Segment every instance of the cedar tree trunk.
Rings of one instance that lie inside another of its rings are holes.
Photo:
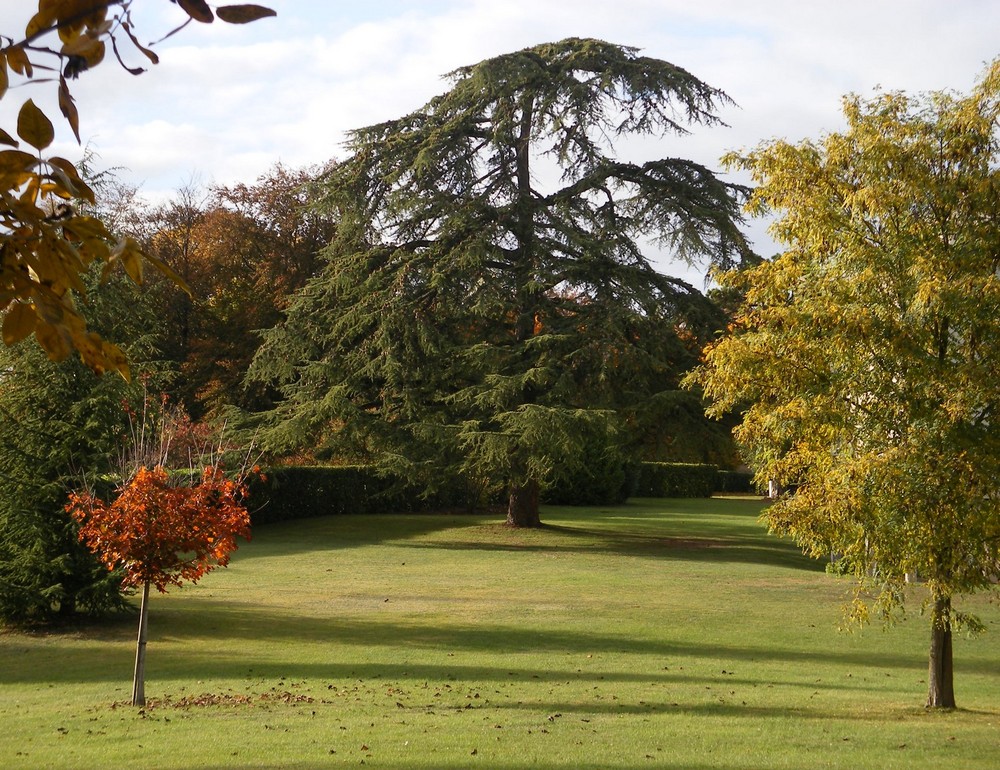
[[[509,498],[508,512],[506,522],[508,526],[523,528],[540,527],[539,504],[539,484],[532,479],[521,485],[512,486]]]
[[[928,694],[926,706],[930,708],[955,708],[953,676],[952,634],[950,596],[935,596],[932,618],[931,648],[929,657]]]
[[[147,637],[148,602],[150,582],[146,581],[143,586],[141,602],[133,685],[132,706],[145,706],[144,683],[145,657]]]

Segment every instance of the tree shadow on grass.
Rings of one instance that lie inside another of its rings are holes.
[[[462,551],[528,552],[630,556],[714,563],[736,562],[821,572],[824,563],[805,556],[790,541],[769,535],[757,521],[762,506],[759,501],[710,499],[680,500],[640,500],[613,507],[564,507],[543,508],[543,526],[534,530],[510,528],[495,516],[447,513],[340,515],[264,525],[255,531],[258,539],[237,553],[238,560],[369,546],[390,542],[400,547]],[[467,530],[469,537],[463,537],[454,530]]]
[[[484,515],[445,513],[381,514],[346,514],[307,518],[259,525],[253,529],[251,542],[238,551],[238,558],[270,557],[306,553],[319,550],[335,550],[376,545],[389,541],[403,541],[450,529],[476,527],[484,522]]]
[[[700,537],[707,547],[716,542],[773,555],[786,555],[799,566],[814,564],[786,542],[769,536],[756,521],[762,507],[759,500],[699,499],[634,499],[620,505],[591,507],[543,506],[541,528],[520,530],[505,526],[502,516],[494,513],[467,514],[450,511],[427,513],[343,514],[264,524],[254,528],[254,541],[237,555],[243,559],[370,546],[388,542],[400,544],[415,541],[434,547],[477,550],[529,550],[537,535],[578,536],[576,546],[580,552],[597,552],[582,545],[588,537],[603,541],[605,553],[649,552],[673,541],[678,545]],[[458,529],[474,530],[476,535],[460,542],[450,538],[428,539],[435,534]]]
[[[339,677],[377,668],[402,678],[420,679],[454,673],[475,682],[486,679],[507,681],[509,676],[550,681],[566,677],[586,666],[572,663],[554,673],[501,667],[452,666],[445,657],[450,653],[480,653],[485,659],[525,651],[568,654],[571,661],[583,661],[588,655],[621,654],[653,656],[656,665],[699,665],[699,660],[717,661],[732,670],[742,663],[836,664],[877,670],[896,669],[921,674],[927,666],[922,655],[862,651],[781,649],[768,646],[641,639],[582,631],[538,630],[487,624],[441,627],[383,620],[337,619],[278,612],[271,608],[254,608],[200,599],[201,610],[195,615],[180,608],[165,608],[151,615],[150,662],[161,677],[245,677],[251,667],[255,676],[278,676],[304,678]],[[13,659],[0,666],[0,683],[49,682],[59,680],[87,682],[120,679],[122,671],[108,671],[109,651],[101,644],[82,645],[51,640],[38,654],[45,654],[59,669],[36,665],[15,665]],[[430,666],[376,663],[309,662],[288,660],[281,654],[286,645],[323,645],[329,641],[370,650],[393,647],[403,657],[411,648],[415,655],[426,655],[426,650],[439,650],[443,662]],[[958,661],[959,672],[997,676],[995,662],[974,659]],[[273,651],[273,656],[250,658],[241,643],[249,638]],[[650,680],[650,676],[591,671],[593,677],[618,677],[621,681]],[[124,667],[128,667],[131,651],[119,653]],[[34,652],[27,646],[19,652],[25,662]],[[205,653],[204,639],[212,641],[212,653]],[[678,677],[678,672],[661,674],[665,680]]]
[[[699,535],[688,536],[681,534],[674,536],[664,533],[638,534],[574,525],[546,524],[539,530],[551,536],[543,540],[530,534],[521,535],[500,525],[494,525],[493,529],[504,527],[502,536],[489,536],[489,527],[479,527],[476,538],[458,540],[426,539],[399,544],[405,548],[465,551],[496,551],[611,555],[715,563],[744,563],[811,571],[824,571],[824,563],[808,557],[787,541],[765,535],[708,537]]]
[[[742,761],[731,764],[716,761],[705,764],[693,764],[687,759],[676,761],[657,755],[655,765],[648,758],[631,762],[623,758],[618,759],[613,766],[618,770],[675,770],[746,770],[746,763]],[[536,758],[531,761],[531,767],[552,770],[608,770],[608,762],[581,762],[576,759],[543,761]],[[261,764],[255,761],[253,766],[259,770],[315,770],[326,765],[313,761],[303,762],[276,762],[272,764]],[[434,757],[434,770],[467,770],[474,765],[468,761],[474,757],[458,760],[451,760],[441,757]],[[414,761],[394,760],[393,770],[427,770],[427,759],[419,759]],[[489,770],[525,770],[525,761],[500,762],[490,759]],[[203,770],[232,770],[232,765],[199,766]],[[188,765],[160,765],[161,770],[188,770]]]

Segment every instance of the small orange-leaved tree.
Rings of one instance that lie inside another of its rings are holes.
[[[88,492],[71,494],[67,510],[80,525],[79,538],[111,569],[121,569],[125,575],[122,586],[142,587],[138,636],[131,705],[145,706],[144,678],[149,589],[152,584],[162,593],[171,585],[179,586],[185,581],[197,582],[206,572],[229,563],[230,554],[237,548],[237,536],[249,539],[250,517],[245,505],[246,487],[241,478],[227,478],[218,466],[206,467],[199,482],[189,486],[175,486],[162,466],[149,469],[143,465],[119,491],[114,501],[109,504]]]

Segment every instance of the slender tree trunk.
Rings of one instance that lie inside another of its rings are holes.
[[[65,597],[60,599],[58,615],[63,618],[70,618],[76,613],[76,603],[74,597]]]
[[[515,485],[511,488],[506,522],[508,526],[522,528],[540,527],[539,504],[539,487],[537,482],[532,479],[521,485]]]
[[[935,595],[934,599],[930,653],[929,657],[928,694],[926,706],[930,708],[956,708],[954,693],[951,612],[951,597]]]
[[[133,683],[132,706],[146,706],[144,691],[145,658],[147,638],[148,601],[150,584],[148,580],[144,584],[141,600],[137,644]]]

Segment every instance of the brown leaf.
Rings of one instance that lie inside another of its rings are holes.
[[[38,150],[44,149],[50,145],[54,138],[54,129],[52,123],[30,98],[22,106],[19,112],[17,124],[17,132],[19,137]]]
[[[33,306],[23,302],[15,302],[9,306],[3,319],[2,332],[2,337],[4,344],[10,346],[30,335],[35,329],[37,318]]]
[[[78,38],[85,28],[82,20],[78,19],[70,23],[59,18],[58,36],[63,43],[67,44]]]
[[[125,31],[129,38],[139,51],[143,53],[152,64],[159,64],[159,59],[156,53],[149,49],[141,45],[131,29],[131,25],[124,21],[121,26]]]
[[[205,0],[176,0],[181,8],[194,20],[205,23],[211,23],[214,19],[212,11],[208,4]]]
[[[6,54],[8,64],[14,71],[29,78],[33,77],[33,69],[26,52],[21,46],[15,46],[7,49]]]
[[[142,255],[138,248],[138,245],[131,239],[126,239],[124,243],[124,248],[117,254],[126,272],[136,285],[143,284],[143,270]],[[117,247],[112,253],[118,252]]]
[[[85,60],[90,68],[102,62],[105,52],[105,45],[103,41],[88,34],[80,34],[62,46],[61,52],[67,56],[77,56]]]
[[[19,180],[25,175],[32,173],[31,170],[37,161],[36,157],[30,154],[20,150],[4,150],[0,152],[0,174],[9,174]],[[22,182],[18,181],[16,186],[19,187]]]
[[[127,382],[131,382],[130,373],[130,369],[127,357],[124,353],[118,346],[111,343],[103,342],[102,347],[103,356],[108,365],[116,371]]]
[[[101,28],[110,26],[110,22],[106,21],[107,17],[108,8],[106,3],[97,3],[93,0],[89,0],[87,4],[91,6],[96,6],[84,20],[85,24],[90,28]]]
[[[7,70],[7,61],[2,51],[0,51],[0,97],[1,99],[6,92],[9,85],[9,78]]]
[[[97,0],[42,0],[41,5],[49,9],[61,23],[71,20],[80,19],[80,23],[86,23],[92,25],[99,24],[106,16],[106,7],[108,3],[102,3]]]
[[[39,344],[47,354],[50,360],[57,361],[65,359],[68,355],[71,349],[64,332],[58,328],[44,323],[36,327],[35,332],[35,336]]]
[[[233,5],[223,6],[216,8],[216,14],[220,20],[228,23],[241,24],[249,23],[263,18],[277,16],[276,12],[269,8],[252,4],[242,4],[238,5]]]
[[[8,145],[13,147],[17,147],[19,143],[7,132],[0,127],[0,144]]]
[[[58,91],[58,103],[61,112],[68,122],[77,139],[78,143],[81,143],[79,128],[79,115],[73,99],[66,83],[65,77],[60,76],[60,85]]]
[[[139,75],[146,71],[145,69],[140,67],[130,67],[127,65],[122,57],[118,48],[116,38],[112,35],[110,38],[114,55],[121,66],[132,75]]]
[[[54,156],[47,160],[48,164],[57,172],[60,180],[64,185],[68,184],[67,189],[74,197],[86,200],[91,203],[96,203],[94,191],[82,180],[76,168],[71,162],[64,158]]]
[[[51,27],[56,20],[55,15],[50,8],[45,8],[40,10],[29,20],[25,30],[25,37],[30,40],[32,38],[43,33]]]

